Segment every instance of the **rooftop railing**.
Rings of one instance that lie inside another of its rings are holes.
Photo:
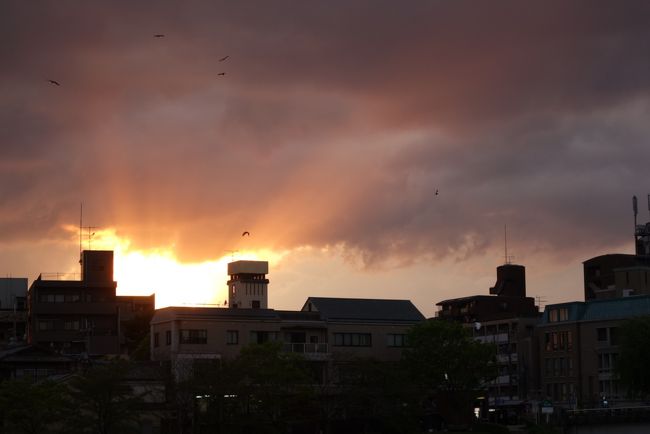
[[[64,280],[73,281],[81,281],[81,273],[67,272],[44,272],[40,274],[40,280],[53,280],[66,281]]]

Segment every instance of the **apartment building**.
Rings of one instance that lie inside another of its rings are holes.
[[[152,360],[162,361],[171,360],[178,371],[182,371],[196,359],[230,359],[236,357],[243,346],[270,341],[281,342],[285,351],[299,353],[307,360],[321,366],[321,381],[328,381],[326,366],[332,361],[341,362],[359,357],[370,357],[387,361],[398,361],[406,342],[405,337],[410,327],[425,319],[410,301],[311,297],[307,299],[301,310],[293,311],[258,308],[252,306],[267,306],[268,282],[264,273],[258,273],[269,266],[258,261],[238,261],[229,265],[228,270],[237,274],[229,279],[230,299],[228,308],[182,307],[169,307],[157,310],[151,322],[151,348]],[[241,281],[241,276],[247,271],[254,271],[258,278],[249,280],[250,287],[238,286],[232,291],[233,281]],[[252,295],[255,299],[246,299],[246,295]]]
[[[62,353],[92,356],[98,356],[121,353],[120,344],[121,323],[133,317],[138,311],[148,310],[153,311],[155,304],[155,296],[116,296],[117,283],[113,278],[113,251],[84,250],[81,256],[81,271],[80,278],[63,273],[42,274],[32,282],[27,295],[28,313],[27,334],[29,343],[52,349]]]
[[[27,291],[27,278],[0,278],[0,346],[19,343],[26,341],[27,305],[26,301]]]
[[[554,304],[546,306],[542,319],[537,329],[539,344],[541,389],[546,398],[552,400],[555,406],[569,408],[584,407],[591,408],[601,406],[604,400],[610,405],[616,405],[626,400],[626,391],[619,382],[614,367],[619,354],[619,328],[624,321],[637,316],[650,315],[650,295],[626,297]]]
[[[481,342],[495,344],[498,373],[496,378],[486,386],[487,392],[487,405],[498,421],[515,423],[518,417],[530,410],[527,406],[530,400],[536,397],[539,386],[538,361],[538,345],[536,341],[535,328],[541,316],[532,297],[526,297],[525,270],[524,266],[513,264],[505,264],[497,267],[497,280],[489,295],[478,295],[446,300],[436,303],[439,308],[437,317],[460,322],[470,329],[475,339]]]

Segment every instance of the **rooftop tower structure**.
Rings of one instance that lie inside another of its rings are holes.
[[[254,261],[240,260],[228,264],[228,274],[230,278],[227,283],[228,285],[228,307],[233,308],[268,309],[268,285],[269,281],[266,276],[268,273],[268,262],[264,261]]]

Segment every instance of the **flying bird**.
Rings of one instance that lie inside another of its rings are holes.
[[[220,76],[224,76],[227,74],[225,72],[221,72],[216,75]]]
[[[437,189],[436,188],[435,193],[436,196],[439,195],[439,190]]]
[[[57,86],[60,86],[60,83],[54,80],[48,80],[48,82]]]
[[[161,38],[166,36],[163,34],[155,34],[154,37],[157,38]]]
[[[219,62],[222,62],[226,60],[231,56],[227,55],[226,56],[220,59],[219,58]]]
[[[244,231],[242,234],[242,237],[247,235],[250,236],[250,233],[248,231]]]

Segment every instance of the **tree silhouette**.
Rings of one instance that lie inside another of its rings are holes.
[[[134,431],[137,426],[137,413],[141,406],[143,396],[136,395],[126,381],[129,364],[123,361],[117,361],[92,367],[83,374],[75,377],[69,382],[69,393],[76,411],[69,421],[71,427],[77,432],[89,432],[101,434],[126,433]]]
[[[627,387],[629,395],[642,397],[650,395],[650,373],[647,368],[648,360],[650,360],[650,315],[626,320],[617,333],[620,338],[620,354],[614,368],[620,377],[621,383]]]
[[[65,409],[65,388],[59,384],[49,381],[37,383],[24,380],[9,380],[0,383],[0,411],[4,418],[8,432],[17,432],[31,434],[51,433],[58,426],[64,417]]]

